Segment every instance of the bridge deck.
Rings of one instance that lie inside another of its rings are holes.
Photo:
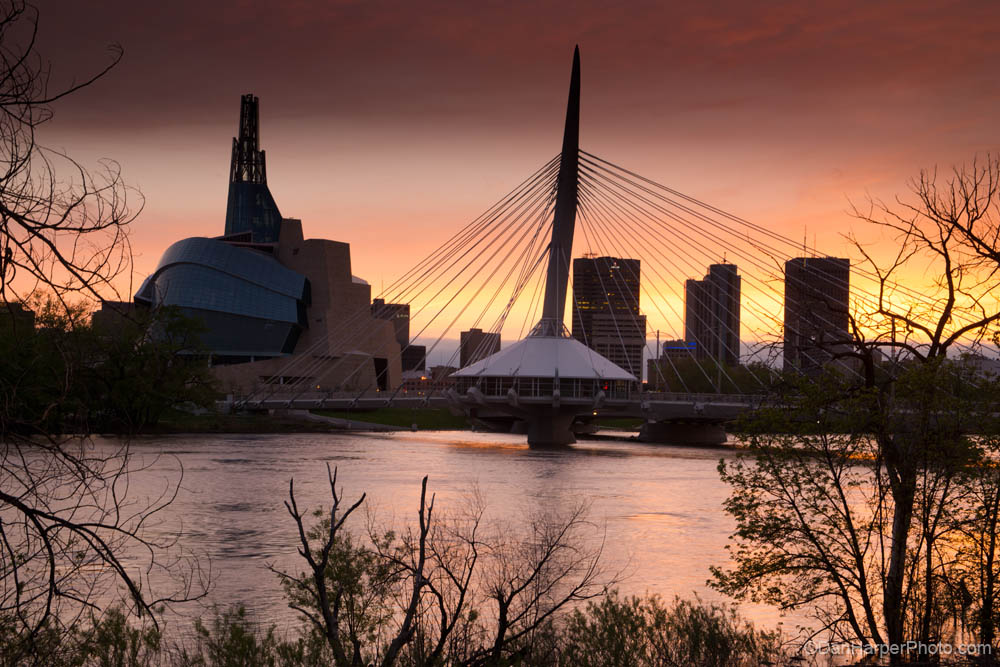
[[[465,396],[439,394],[414,396],[400,394],[393,396],[387,392],[371,392],[364,394],[333,394],[325,392],[307,392],[294,394],[276,394],[265,397],[233,400],[233,405],[248,409],[321,409],[343,411],[361,411],[392,407],[412,409],[458,409],[509,405],[508,396],[483,396],[477,401]],[[738,394],[693,394],[658,392],[649,392],[626,398],[608,398],[595,407],[599,415],[609,417],[638,417],[656,421],[667,420],[723,421],[732,419],[760,404],[762,396]],[[561,397],[558,404],[565,408],[576,408],[581,416],[595,411],[594,399]],[[518,397],[518,404],[527,407],[544,407],[553,404],[552,396],[540,397]]]

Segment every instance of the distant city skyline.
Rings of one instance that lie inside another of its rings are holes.
[[[146,195],[146,208],[134,226],[135,284],[154,269],[160,250],[172,240],[216,228],[224,213],[233,99],[249,91],[261,96],[273,191],[285,215],[301,218],[313,235],[351,243],[355,272],[372,284],[375,293],[554,154],[559,142],[567,54],[580,42],[587,70],[581,140],[586,149],[792,237],[814,240],[824,253],[846,255],[842,233],[860,226],[848,216],[849,200],[863,204],[867,194],[890,201],[922,167],[949,167],[998,146],[994,120],[1000,101],[993,70],[1000,48],[991,31],[1000,21],[1000,6],[989,2],[851,2],[828,4],[720,2],[709,10],[693,5],[630,4],[628,12],[585,1],[566,17],[561,3],[521,6],[309,2],[258,8],[186,1],[154,6],[114,0],[96,5],[63,3],[58,13],[41,12],[40,48],[53,64],[53,83],[79,79],[106,63],[105,45],[117,41],[126,49],[122,64],[96,85],[55,106],[56,118],[40,130],[40,140],[90,164],[106,156],[121,161],[126,179]],[[576,257],[589,250],[578,237]]]

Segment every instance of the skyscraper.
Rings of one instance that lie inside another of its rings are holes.
[[[710,264],[708,273],[703,280],[688,279],[685,284],[685,341],[693,343],[695,356],[700,359],[716,359],[727,365],[734,366],[740,362],[740,312],[741,278],[738,274],[736,264]]]
[[[645,345],[646,319],[639,311],[640,287],[640,259],[587,256],[573,260],[573,305],[572,336],[641,380],[643,349]]]
[[[831,359],[833,352],[849,343],[849,300],[850,260],[845,258],[825,257],[798,257],[785,262],[784,333],[784,369],[797,368],[804,371],[816,370]]]
[[[460,332],[460,366],[463,368],[499,351],[501,344],[500,333],[485,332],[477,328]]]

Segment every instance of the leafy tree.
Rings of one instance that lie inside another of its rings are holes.
[[[202,408],[210,405],[216,394],[199,340],[201,325],[171,306],[153,311],[142,310],[117,318],[113,326],[96,327],[85,324],[85,311],[77,306],[67,312],[51,298],[38,302],[37,329],[0,328],[0,394],[4,399],[3,429],[25,435],[99,432],[130,436],[155,423],[167,409],[180,403]]]
[[[715,585],[735,596],[769,601],[785,608],[809,608],[835,636],[864,644],[904,647],[910,639],[926,645],[959,628],[950,613],[958,526],[969,525],[954,510],[967,495],[968,473],[985,465],[983,439],[968,434],[994,434],[996,383],[969,360],[950,359],[948,353],[962,343],[984,341],[1000,316],[991,294],[998,276],[985,239],[996,239],[998,163],[992,159],[959,171],[942,188],[933,174],[923,174],[913,187],[918,201],[897,213],[878,203],[862,217],[897,235],[898,251],[886,267],[857,243],[880,287],[874,303],[859,302],[849,315],[850,330],[844,339],[826,341],[826,352],[835,366],[846,362],[858,370],[857,375],[829,370],[819,377],[786,376],[774,385],[771,400],[741,426],[751,450],[749,457],[719,466],[724,480],[734,487],[726,509],[737,519],[732,569],[715,569]],[[918,297],[896,284],[894,277],[917,262],[938,277],[932,293]],[[898,653],[889,655],[893,663],[905,659]]]
[[[209,407],[216,393],[199,337],[203,327],[198,321],[188,317],[175,307],[165,307],[152,311],[141,310],[120,318],[111,330],[92,329],[84,333],[81,354],[81,402],[87,409],[89,423],[100,432],[133,434],[156,423],[168,408],[184,403],[197,407]]]
[[[767,384],[772,374],[772,370],[759,362],[733,366],[722,364],[714,359],[679,358],[681,359],[659,359],[653,365],[652,372],[647,379],[650,391],[660,391],[694,393],[752,394],[760,393]]]

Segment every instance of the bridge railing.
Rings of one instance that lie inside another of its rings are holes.
[[[766,396],[761,394],[740,394],[706,393],[662,392],[642,392],[643,400],[675,402],[718,403],[725,403],[751,405],[756,405],[765,401]]]
[[[310,402],[356,400],[361,401],[373,399],[389,400],[394,392],[390,391],[370,390],[362,392],[352,391],[304,391],[290,389],[288,392],[273,391],[264,396],[252,394],[243,396],[232,396],[232,402],[238,405],[243,404],[253,405],[259,403],[277,404],[282,402],[291,401],[297,404],[305,404]],[[416,392],[405,393],[399,392],[395,398],[418,398]],[[422,394],[419,398],[423,398]]]

